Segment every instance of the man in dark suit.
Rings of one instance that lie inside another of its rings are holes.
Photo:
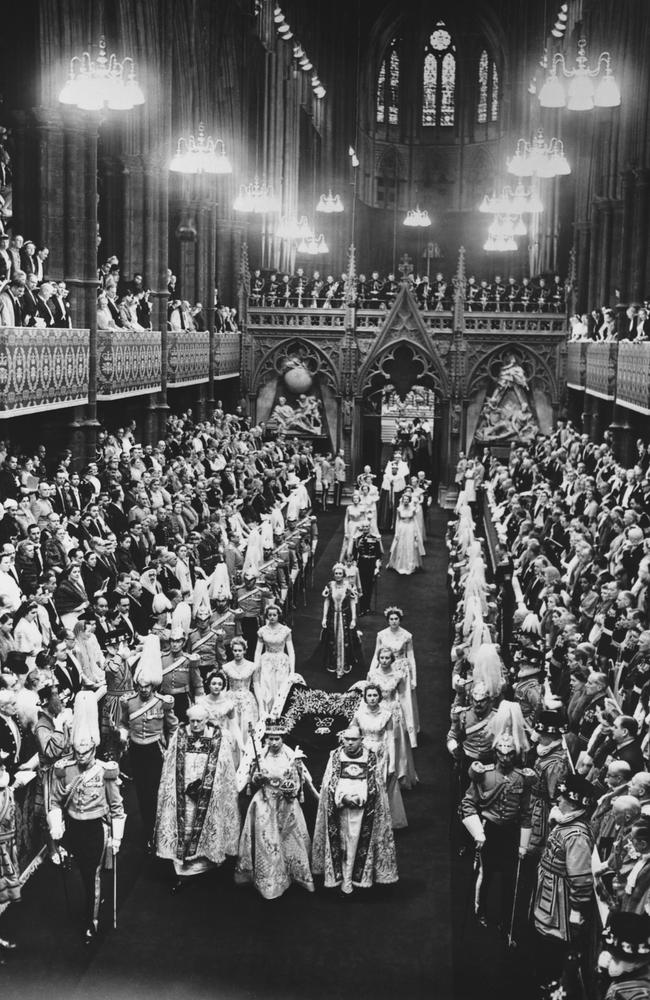
[[[21,303],[23,314],[23,325],[27,327],[33,327],[35,324],[35,319],[38,314],[38,301],[37,290],[38,284],[36,276],[32,273],[27,276],[27,278]]]
[[[62,518],[66,517],[70,511],[70,506],[68,496],[67,475],[62,471],[58,471],[55,475],[55,479],[53,491],[50,499],[54,510]]]
[[[67,703],[72,703],[76,694],[81,688],[81,680],[79,670],[77,664],[68,654],[69,650],[65,641],[62,641],[57,644],[55,651],[55,658],[53,670],[59,690],[62,695],[67,694]]]
[[[37,315],[43,322],[46,328],[55,328],[56,324],[53,312],[50,304],[52,295],[53,287],[49,282],[44,282],[39,288],[37,296]]]
[[[68,291],[65,282],[61,281],[53,285],[53,296],[50,303],[55,320],[55,324],[57,328],[70,328],[72,324],[68,303]]]
[[[10,455],[6,458],[4,465],[0,469],[0,500],[11,499],[19,501],[22,495],[20,477],[18,473],[18,461],[16,456]]]

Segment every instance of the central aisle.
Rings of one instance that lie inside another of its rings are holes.
[[[369,663],[377,631],[384,626],[382,607],[395,602],[405,610],[404,624],[414,635],[422,732],[415,760],[421,784],[404,796],[409,828],[396,834],[400,882],[395,886],[354,894],[348,901],[320,889],[313,896],[296,887],[276,902],[263,901],[252,889],[234,887],[231,864],[172,898],[168,867],[142,855],[135,815],[128,821],[126,840],[120,859],[120,910],[118,931],[107,930],[92,953],[81,946],[78,919],[67,915],[60,874],[46,864],[29,883],[18,917],[17,935],[23,951],[0,976],[12,996],[58,1000],[117,1000],[135,997],[177,1000],[184,997],[256,998],[263,1000],[386,1000],[400,996],[416,1000],[451,998],[451,910],[448,838],[449,775],[444,746],[448,714],[448,671],[445,517],[437,508],[432,514],[424,571],[408,578],[382,572],[377,614],[361,619],[364,652]],[[332,513],[322,519],[322,545],[307,606],[296,610],[293,625],[298,669],[311,686],[340,691],[358,676],[339,682],[320,668],[321,593],[340,551],[342,516]],[[80,909],[75,875],[69,888],[73,915]],[[127,809],[133,792],[127,789]]]

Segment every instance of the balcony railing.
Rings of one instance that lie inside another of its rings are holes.
[[[616,371],[618,343],[601,342],[587,344],[586,377],[585,385],[587,393],[605,399],[614,399],[616,391]]]
[[[334,329],[344,331],[346,319],[346,309],[265,307],[249,305],[247,327],[250,332],[288,331],[292,332],[300,330],[313,333],[323,330],[329,333]],[[465,328],[467,332],[526,333],[552,332],[558,334],[566,334],[567,324],[564,315],[552,313],[474,312],[465,311]],[[383,307],[376,309],[355,309],[355,330],[360,333],[376,333],[384,326],[389,310]],[[425,326],[434,334],[440,331],[451,332],[453,328],[453,315],[451,311],[420,310]]]
[[[160,391],[162,370],[161,335],[160,331],[139,331],[113,330],[98,332],[98,359],[97,363],[98,399],[103,400],[116,399]]]
[[[567,345],[567,383],[570,388],[580,389],[584,389],[586,384],[586,374],[587,354],[588,342],[572,342]]]
[[[635,343],[628,341],[621,341],[618,345],[618,361],[616,373],[616,402],[621,405],[645,413],[650,413],[650,342]]]
[[[1,328],[0,333],[0,418],[49,410],[86,403],[88,398],[89,346],[89,334],[87,330],[70,329],[60,330],[29,328]]]
[[[214,353],[214,379],[224,379],[239,375],[240,370],[241,356],[241,332],[224,332],[215,334]]]
[[[340,328],[343,332],[345,325],[345,309],[339,309],[285,308],[275,307],[264,308],[260,307],[249,307],[248,316],[248,329],[252,332],[259,330],[290,328],[309,330]],[[385,316],[385,314],[376,313]]]
[[[210,335],[208,331],[173,331],[168,334],[167,350],[168,386],[172,388],[188,384],[195,384],[209,381],[209,365]]]

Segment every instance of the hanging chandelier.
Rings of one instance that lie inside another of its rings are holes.
[[[170,171],[188,174],[206,173],[211,174],[232,174],[232,166],[225,152],[225,146],[221,139],[214,140],[211,136],[206,136],[204,123],[200,122],[196,139],[192,134],[187,139],[183,137],[179,138],[176,152],[169,166]]]
[[[59,103],[71,105],[87,111],[101,111],[105,105],[112,110],[130,110],[138,105],[144,104],[145,100],[142,90],[136,78],[134,60],[130,57],[125,57],[120,63],[114,54],[107,56],[105,36],[101,35],[99,41],[99,50],[96,60],[92,59],[89,51],[84,51],[81,56],[74,56],[70,61],[69,76],[59,95]]]
[[[432,223],[427,210],[421,210],[418,205],[414,210],[408,210],[406,216],[403,221],[404,226],[415,228],[425,228],[430,227]]]
[[[329,189],[328,194],[321,194],[315,210],[320,213],[329,214],[335,214],[344,212],[344,207],[340,195],[333,195],[331,189]]]
[[[294,217],[285,217],[281,218],[276,231],[276,237],[280,239],[291,240],[305,240],[313,237],[313,232],[305,215],[298,220]]]
[[[233,209],[239,212],[257,214],[269,214],[281,211],[279,200],[273,195],[271,186],[259,182],[257,175],[253,182],[247,185],[241,185],[240,190],[233,204]]]
[[[618,107],[621,103],[621,94],[611,66],[611,57],[609,52],[600,53],[595,68],[590,67],[586,53],[587,39],[581,38],[578,43],[578,51],[575,68],[567,68],[564,54],[557,52],[553,57],[547,77],[539,93],[540,106],[548,108],[561,108],[566,106],[570,110],[592,110],[596,107]],[[561,68],[561,74],[557,71]]]
[[[508,216],[496,217],[488,230],[488,236],[482,248],[488,252],[513,252],[519,249],[514,236],[525,236],[527,232],[526,227],[521,217],[516,218]]]
[[[531,143],[522,138],[518,140],[513,157],[507,160],[507,171],[514,176],[522,178],[527,177],[551,178],[571,174],[571,169],[565,154],[562,140],[553,137],[549,143],[545,143],[543,128],[538,128]]]
[[[492,196],[485,195],[477,210],[482,213],[504,216],[516,217],[526,214],[538,214],[543,212],[543,204],[538,194],[532,190],[526,190],[520,181],[513,191],[511,187],[506,186],[500,195],[493,194]]]
[[[297,250],[298,254],[313,255],[325,254],[329,253],[329,247],[322,233],[317,237],[313,235],[304,238],[298,243]]]

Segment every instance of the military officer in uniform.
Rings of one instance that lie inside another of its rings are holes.
[[[353,543],[353,555],[357,564],[361,586],[361,593],[356,611],[359,616],[370,613],[372,597],[382,565],[382,553],[381,544],[378,538],[370,533],[370,525],[367,521],[361,524],[361,532],[355,539]]]
[[[533,908],[534,927],[537,933],[536,946],[541,984],[551,992],[561,979],[570,948],[580,937],[585,918],[593,905],[594,889],[592,870],[593,835],[588,822],[588,811],[594,799],[593,786],[581,775],[569,773],[559,785],[557,802],[549,814],[549,822],[553,825],[539,862],[537,885]]]
[[[115,761],[104,762],[97,760],[95,755],[99,740],[96,699],[91,692],[82,691],[76,696],[72,732],[73,756],[55,763],[51,802],[47,819],[53,841],[58,845],[64,838],[80,872],[85,894],[85,942],[90,943],[97,934],[101,893],[101,873],[107,851],[117,854],[121,843],[125,822],[125,814],[118,782],[119,768]]]
[[[192,703],[203,694],[203,684],[199,668],[199,658],[197,654],[185,652],[186,635],[182,626],[177,625],[172,627],[170,634],[170,650],[162,652],[162,676],[161,693],[172,696],[174,704],[174,712],[179,721],[185,722],[187,710]]]
[[[225,662],[225,655],[222,649],[218,647],[218,640],[221,636],[217,636],[217,630],[211,626],[211,611],[204,605],[200,605],[196,612],[194,628],[190,631],[188,639],[189,651],[192,655],[198,656],[198,665],[201,676],[204,682],[208,674],[217,665]]]
[[[530,792],[534,774],[530,769],[515,767],[517,753],[513,737],[504,733],[495,744],[496,763],[486,765],[476,760],[470,767],[470,785],[461,804],[463,824],[474,839],[477,849],[481,851],[482,884],[478,893],[478,917],[483,926],[487,924],[487,894],[494,875],[501,873],[501,928],[507,929],[513,901],[518,852],[520,858],[526,855],[530,838]]]
[[[246,641],[249,649],[254,649],[257,641],[257,633],[263,622],[263,614],[267,604],[274,598],[271,590],[263,584],[259,583],[257,574],[249,569],[244,574],[243,583],[236,591],[237,608],[242,612],[238,615],[237,634],[242,635]]]
[[[159,641],[156,636],[150,635],[145,638],[141,658],[134,672],[135,694],[121,698],[120,734],[123,742],[129,744],[129,757],[146,841],[149,847],[152,841],[155,822],[158,790],[162,768],[163,752],[179,722],[173,711],[174,701],[172,696],[159,693],[156,689],[162,684],[162,671]]]
[[[463,773],[467,774],[469,766],[476,761],[487,764],[493,760],[492,732],[490,726],[490,722],[495,713],[485,684],[478,682],[473,685],[470,707],[457,707],[452,710],[451,726],[447,738],[447,748],[454,759],[460,762]]]

